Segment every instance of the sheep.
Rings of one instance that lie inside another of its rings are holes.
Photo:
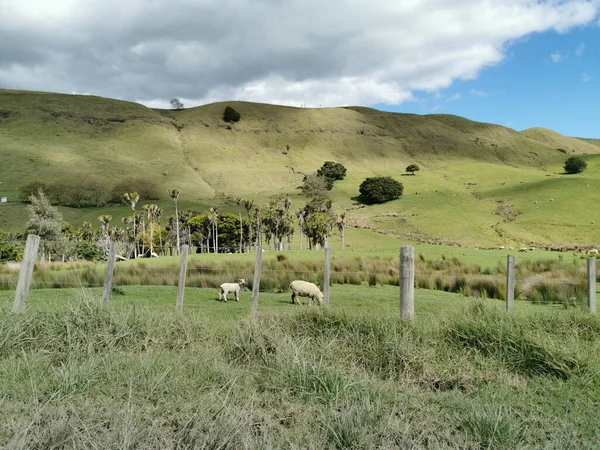
[[[310,282],[299,280],[295,280],[290,284],[290,288],[292,291],[291,299],[293,304],[301,304],[298,297],[308,297],[312,303],[316,301],[314,300],[318,300],[319,304],[323,304],[324,298],[323,294],[315,284]]]
[[[599,254],[599,250],[597,249],[592,249],[588,250],[587,254],[590,255],[597,255]]]
[[[236,283],[224,283],[220,285],[219,300],[224,299],[224,302],[227,302],[227,293],[231,293],[235,294],[235,301],[239,301],[239,294],[242,287],[247,286],[247,279],[238,279]]]
[[[520,252],[527,252],[528,250],[528,248],[524,247],[521,248],[517,251]]]

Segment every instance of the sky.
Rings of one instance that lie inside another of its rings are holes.
[[[303,107],[369,106],[386,111],[426,114],[456,114],[473,120],[507,126],[518,131],[532,127],[545,127],[569,136],[600,138],[600,0],[118,0],[0,0],[0,88],[92,95],[134,101],[151,107],[168,108],[170,99],[178,98],[187,108],[217,101],[240,100]]]

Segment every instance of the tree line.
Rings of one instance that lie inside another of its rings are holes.
[[[275,196],[264,205],[257,205],[254,200],[239,198],[229,205],[216,205],[207,211],[179,210],[178,204],[180,189],[172,189],[167,192],[174,203],[174,215],[165,216],[163,209],[154,203],[140,203],[144,200],[159,198],[155,185],[143,179],[129,179],[116,184],[111,191],[112,201],[119,200],[130,208],[131,213],[121,219],[121,224],[115,223],[110,215],[98,215],[99,229],[94,232],[92,222],[85,222],[79,227],[69,224],[55,207],[58,183],[48,185],[40,182],[30,183],[21,193],[29,192],[28,219],[25,233],[0,234],[0,261],[20,259],[24,237],[30,233],[41,236],[41,256],[46,260],[88,259],[99,260],[106,258],[110,242],[117,242],[119,255],[126,259],[179,254],[184,243],[200,253],[249,252],[257,246],[265,246],[274,250],[290,250],[295,232],[299,232],[298,249],[317,249],[326,247],[333,232],[339,232],[344,250],[345,242],[346,210],[336,212],[329,192],[336,181],[344,179],[347,171],[344,165],[327,160],[317,172],[304,177],[300,190],[306,202],[295,208],[290,195]],[[402,195],[402,184],[389,177],[366,178],[359,189],[364,203],[381,203]],[[221,210],[226,207],[231,210],[234,203],[238,208],[237,214]],[[139,192],[131,187],[142,187]]]

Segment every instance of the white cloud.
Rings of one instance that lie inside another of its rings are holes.
[[[469,92],[470,95],[477,97],[487,97],[489,94],[486,92],[475,89],[470,89]]]
[[[585,44],[582,42],[576,47],[575,52],[576,56],[581,56],[583,53],[585,49]]]
[[[591,80],[593,78],[586,73],[584,71],[582,74],[582,80],[583,82],[587,82]]]
[[[459,93],[455,93],[446,99],[446,102],[453,102],[459,100],[461,98],[461,94]]]
[[[551,52],[550,56],[553,62],[556,63],[560,62],[564,57],[564,56],[557,51],[552,53]]]
[[[88,0],[82,3],[71,0],[0,0],[0,45],[0,87],[64,92],[87,92],[103,96],[136,100],[149,105],[168,105],[169,98],[178,97],[188,106],[212,101],[234,99],[293,105],[322,106],[383,103],[394,104],[413,99],[414,90],[433,92],[446,88],[458,79],[475,79],[483,69],[501,62],[513,42],[531,34],[553,30],[563,33],[574,27],[594,23],[600,10],[598,0],[505,0],[498,2],[483,0],[379,0],[376,4],[369,0],[328,0],[160,0],[146,1]]]

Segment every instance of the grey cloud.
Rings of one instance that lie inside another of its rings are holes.
[[[106,0],[81,3],[65,0],[46,2],[34,0],[0,0],[0,12],[5,11],[1,3],[9,4],[13,25],[0,27],[0,87],[86,93],[146,102],[165,102],[175,96],[198,103],[209,100],[225,100],[224,95],[269,102],[321,104],[325,101],[344,103],[344,96],[356,103],[390,102],[408,98],[412,89],[434,90],[449,85],[456,79],[475,77],[483,68],[501,61],[506,43],[532,32],[552,29],[563,30],[593,21],[600,7],[594,2],[507,0],[503,2],[422,0],[409,3],[392,0],[348,2],[341,1],[283,0],[126,1]]]

